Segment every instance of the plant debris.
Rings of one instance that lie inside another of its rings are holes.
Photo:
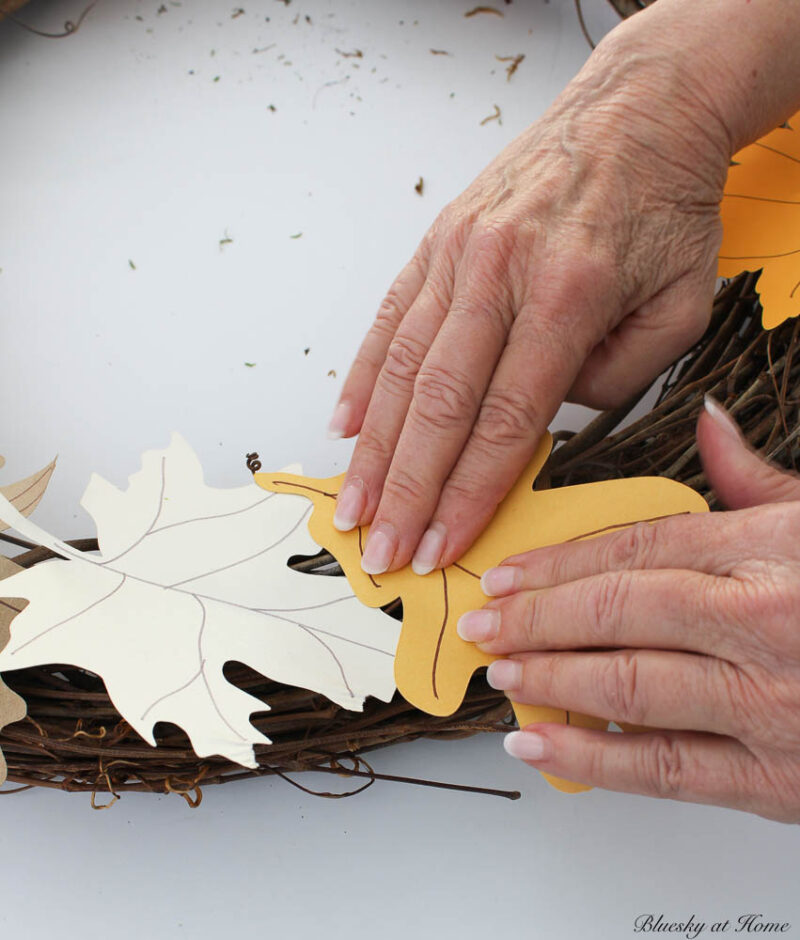
[[[221,252],[225,246],[233,243],[233,239],[229,236],[227,228],[224,233],[224,237],[219,240],[219,246]]]
[[[300,238],[303,234],[303,232],[299,232],[290,236],[289,235],[290,239],[295,240]]]
[[[337,48],[336,47],[335,52],[343,58],[363,58],[363,50],[358,49],[348,52],[343,51]]]
[[[509,81],[516,71],[521,63],[525,58],[525,54],[519,54],[515,56],[495,56],[496,60],[502,63],[508,62],[509,64],[506,69],[507,81]]]
[[[417,182],[414,187],[415,192],[422,197],[424,188],[424,180],[422,176],[420,176]]]
[[[237,18],[245,14],[244,8],[238,7],[233,10],[231,15],[231,19]]]
[[[335,369],[332,369],[328,371],[327,376],[330,377],[336,378],[337,377],[337,373]]]
[[[482,126],[492,121],[497,120],[498,124],[502,125],[502,113],[500,108],[496,103],[494,106],[494,113],[489,115],[483,119],[478,123]]]
[[[131,258],[130,260],[129,258],[128,263],[131,270],[137,270],[136,266]]]
[[[451,56],[454,54],[446,50],[440,49],[434,49],[432,48],[429,50],[432,55],[438,55]]]
[[[504,16],[503,12],[491,6],[477,6],[464,14],[465,19],[479,14],[492,14],[500,17]]]
[[[256,362],[246,362],[248,361],[244,362],[244,365],[249,368],[252,368],[256,366]]]
[[[304,347],[304,355],[307,357],[310,351],[310,347],[306,347],[305,349]]]

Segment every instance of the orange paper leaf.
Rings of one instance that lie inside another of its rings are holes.
[[[363,527],[343,534],[333,526],[334,503],[345,475],[320,480],[283,473],[256,473],[255,481],[266,490],[307,496],[315,505],[308,527],[313,540],[334,554],[359,599],[369,606],[381,606],[401,597],[403,605],[403,624],[395,660],[395,681],[405,699],[428,714],[451,715],[461,704],[469,680],[475,670],[495,659],[458,637],[455,625],[462,614],[487,603],[479,583],[482,573],[508,556],[547,545],[596,536],[643,521],[651,521],[669,515],[708,510],[705,501],[691,489],[665,478],[643,478],[609,481],[534,492],[533,483],[548,456],[551,442],[548,434],[512,491],[499,507],[489,527],[456,564],[424,576],[417,576],[410,567],[378,576],[365,575],[360,565],[368,529]],[[569,722],[597,728],[607,728],[608,721],[559,710],[514,704],[520,727],[535,721]],[[549,778],[558,788],[573,791],[584,788],[573,783]]]
[[[761,271],[757,284],[763,309],[763,326],[769,330],[800,313],[800,129],[800,113],[791,120],[792,125],[778,128],[734,156],[734,165],[730,168],[721,206],[723,237],[719,260],[718,275],[731,278],[743,271]]]

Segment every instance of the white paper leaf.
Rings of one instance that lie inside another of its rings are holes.
[[[69,559],[44,562],[1,582],[2,595],[28,599],[30,603],[13,621],[10,642],[0,654],[0,672],[53,662],[72,664],[100,674],[117,709],[144,738],[154,745],[153,724],[167,720],[185,729],[199,757],[218,754],[249,767],[257,766],[251,745],[271,742],[249,723],[250,713],[268,708],[261,701],[231,685],[221,673],[227,660],[241,661],[271,679],[318,692],[348,709],[361,710],[367,694],[388,702],[394,691],[393,662],[401,624],[356,600],[346,579],[305,575],[289,568],[286,561],[294,554],[314,555],[319,549],[306,530],[312,506],[304,497],[268,493],[254,484],[230,490],[207,487],[198,458],[182,438],[175,434],[168,449],[144,453],[141,470],[132,476],[125,492],[93,475],[81,502],[97,524],[100,553],[81,553],[40,529],[0,496],[0,518],[26,538],[46,546]]]

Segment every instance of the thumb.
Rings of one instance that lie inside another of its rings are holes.
[[[735,510],[763,504],[800,500],[800,477],[773,466],[749,448],[733,418],[715,399],[707,395],[705,399],[705,407],[698,420],[697,433],[698,448],[707,479],[722,503],[729,509]]]

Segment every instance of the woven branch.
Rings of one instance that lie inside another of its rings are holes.
[[[196,806],[203,786],[258,776],[285,775],[307,770],[357,775],[371,781],[377,777],[362,757],[375,749],[420,738],[453,739],[479,733],[508,731],[514,721],[506,696],[489,688],[481,672],[474,676],[460,709],[450,717],[435,717],[414,709],[397,694],[389,704],[369,698],[362,713],[347,711],[315,693],[273,682],[240,664],[227,665],[227,679],[270,704],[270,710],[255,715],[252,722],[275,743],[255,748],[260,767],[252,771],[218,758],[198,759],[181,729],[164,723],[156,727],[157,749],[144,742],[116,712],[99,677],[71,666],[38,667],[5,674],[4,678],[28,703],[28,718],[5,728],[0,740],[9,768],[9,780],[24,786],[42,786],[93,793],[109,793],[112,799],[127,790],[177,793]],[[709,327],[703,339],[661,379],[656,403],[649,413],[619,430],[636,402],[599,415],[580,433],[557,432],[555,449],[544,472],[554,486],[614,478],[656,474],[688,483],[713,501],[699,463],[693,432],[707,391],[735,414],[749,442],[784,467],[794,469],[799,459],[800,356],[795,355],[800,321],[791,320],[767,334],[762,328],[754,275],[745,274],[725,286],[716,298]],[[294,564],[301,571],[329,570],[334,559],[324,551]],[[39,547],[15,559],[27,568],[52,555]],[[401,617],[401,605],[397,601],[386,614]],[[79,546],[87,551],[97,544],[84,539]]]

